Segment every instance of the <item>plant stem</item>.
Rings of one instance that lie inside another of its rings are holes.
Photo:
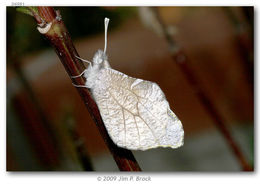
[[[244,171],[251,171],[253,170],[246,160],[241,150],[233,138],[230,131],[227,127],[223,119],[218,111],[212,103],[198,81],[196,76],[194,72],[189,65],[190,63],[187,57],[177,44],[176,42],[168,32],[167,33],[166,27],[164,23],[159,14],[158,9],[152,7],[152,11],[154,11],[156,17],[163,31],[164,36],[169,46],[169,47],[171,54],[172,60],[178,65],[180,69],[187,79],[201,103],[210,116],[214,122],[216,126],[222,134],[235,155]]]
[[[242,66],[247,79],[248,84],[250,89],[250,93],[251,93],[253,98],[254,86],[254,54],[253,56],[254,48],[254,43],[253,36],[254,32],[253,27],[253,17],[249,17],[254,13],[253,7],[245,7],[241,8],[242,13],[247,14],[245,15],[246,17],[248,22],[243,22],[238,18],[234,12],[233,8],[229,7],[223,7],[224,12],[227,16],[227,17],[230,21],[234,29],[235,36],[233,40],[239,55],[241,56],[242,62]]]
[[[43,34],[46,38],[51,44],[54,48],[61,61],[67,72],[70,77],[80,74],[85,68],[82,62],[74,56],[79,56],[74,46],[67,30],[64,24],[58,11],[55,12],[53,8],[49,7],[38,7],[39,14],[35,18],[38,24],[52,23],[50,28],[47,32]],[[113,156],[118,166],[121,171],[141,171],[141,170],[133,155],[131,151],[121,148],[117,147],[113,142],[109,136],[106,130],[97,106],[95,102],[90,93],[89,89],[85,88],[77,88],[78,91],[90,114],[95,122],[98,129],[106,144]],[[85,84],[85,80],[81,77],[72,80],[74,84]],[[38,16],[40,16],[44,22],[38,23]]]

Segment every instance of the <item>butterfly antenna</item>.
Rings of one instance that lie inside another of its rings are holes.
[[[107,43],[107,32],[109,21],[108,17],[107,19],[106,17],[104,21],[105,27],[105,41],[104,52],[106,55]]]

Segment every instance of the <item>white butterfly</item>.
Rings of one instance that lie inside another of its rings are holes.
[[[171,110],[163,92],[156,83],[130,77],[122,73],[111,68],[107,59],[106,53],[107,41],[107,30],[109,19],[105,17],[105,44],[104,51],[98,50],[93,59],[93,64],[87,60],[79,59],[90,64],[80,75],[71,77],[76,78],[84,74],[86,81],[86,85],[73,85],[77,87],[85,87],[90,89],[99,109],[106,128],[114,143],[120,147],[132,150],[145,150],[158,147],[166,147],[177,148],[183,145],[184,137],[184,133],[181,122]]]

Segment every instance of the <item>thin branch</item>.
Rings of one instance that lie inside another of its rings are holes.
[[[248,18],[248,23],[245,23],[240,20],[234,12],[233,8],[229,7],[223,7],[222,9],[227,16],[233,27],[235,35],[233,41],[237,49],[239,55],[241,56],[243,69],[247,79],[248,84],[250,89],[250,92],[253,96],[254,86],[254,54],[253,56],[254,48],[254,43],[253,36],[254,32],[253,27],[253,20],[249,20],[254,18]],[[251,12],[251,16],[253,16],[254,11],[253,7],[244,7],[242,8],[241,9],[242,13],[247,13],[249,17]]]
[[[83,64],[76,56],[79,56],[74,46],[67,30],[64,24],[58,11],[55,12],[53,8],[49,7],[38,7],[39,15],[36,16],[34,16],[37,22],[42,28],[45,31],[41,33],[45,36],[45,37],[51,44],[54,48],[69,76],[69,77],[77,75],[81,73],[85,68]],[[141,170],[133,155],[131,151],[121,148],[117,147],[113,142],[109,136],[106,130],[97,106],[91,95],[90,91],[86,88],[77,88],[78,91],[90,114],[92,118],[95,122],[98,129],[106,144],[113,156],[118,166],[121,171],[141,171]],[[72,80],[74,84],[85,84],[84,78],[80,77]],[[42,18],[43,21],[39,23],[39,19],[38,16]]]
[[[197,80],[197,78],[194,72],[189,65],[189,60],[185,54],[180,48],[170,34],[168,33],[165,25],[159,14],[158,9],[152,7],[152,11],[154,11],[156,17],[163,31],[164,36],[166,40],[168,43],[170,50],[172,59],[179,67],[187,79],[197,96],[203,106],[210,116],[214,122],[216,126],[222,134],[229,145],[244,171],[252,171],[253,169],[248,163],[241,150],[233,138],[230,131],[227,127],[224,121],[224,120],[216,108],[212,103],[207,95],[204,91],[200,84]]]

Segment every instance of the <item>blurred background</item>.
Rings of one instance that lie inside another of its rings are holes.
[[[112,157],[82,101],[54,51],[49,44],[37,30],[35,22],[32,17],[16,11],[15,7],[7,7],[7,14],[7,171],[14,171],[55,170],[62,171],[119,171]],[[144,151],[132,151],[143,171],[241,171],[240,165],[223,137],[199,100],[182,72],[170,56],[169,47],[158,24],[147,7],[56,7],[60,12],[67,28],[81,57],[91,61],[97,49],[103,49],[104,43],[104,17],[110,17],[110,23],[108,33],[108,60],[113,68],[130,76],[156,82],[164,92],[172,109],[182,122],[185,133],[184,146],[178,149],[160,148]],[[253,59],[254,55],[253,38],[253,18],[254,12],[253,7],[158,7],[157,9],[169,33],[184,50],[190,61],[189,65],[195,74],[204,91],[216,107],[251,166],[254,166],[254,134]]]

